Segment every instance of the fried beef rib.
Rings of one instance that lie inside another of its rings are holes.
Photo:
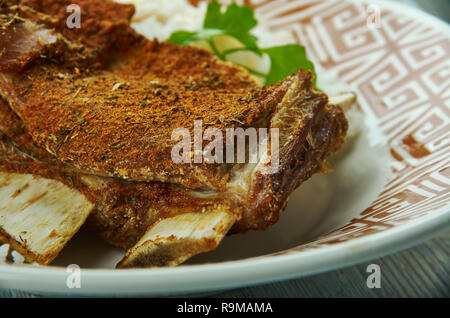
[[[29,1],[2,8],[0,40],[4,48],[0,55],[0,129],[6,134],[0,168],[10,173],[35,174],[62,182],[83,194],[95,207],[89,218],[90,227],[107,242],[129,249],[118,267],[177,265],[196,253],[214,249],[227,232],[245,232],[252,229],[263,229],[275,223],[284,209],[293,190],[314,173],[326,167],[326,158],[341,148],[347,131],[347,122],[341,108],[328,103],[328,96],[313,89],[311,74],[300,71],[274,86],[264,88],[244,70],[219,60],[204,50],[147,40],[134,32],[128,25],[131,16],[129,7],[117,9],[110,20],[106,15],[100,23],[94,14],[104,6],[112,6],[109,1],[86,1],[84,27],[74,33],[67,29],[59,16],[65,1]],[[255,164],[175,164],[171,159],[173,144],[171,134],[174,129],[182,127],[193,131],[193,122],[199,119],[206,125],[224,129],[238,127],[275,128],[279,130],[279,169],[275,174],[262,173],[270,164],[263,155]]]

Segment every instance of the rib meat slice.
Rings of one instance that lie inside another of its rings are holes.
[[[308,110],[299,108],[297,115],[288,107],[283,107],[287,100],[279,105],[278,118],[284,118],[283,122],[287,123],[285,117],[289,114],[291,121],[297,123],[295,134],[300,134],[304,126],[310,127],[308,142],[304,140],[301,147],[297,145],[297,138],[289,139],[281,137],[281,157],[290,159],[284,160],[279,174],[267,176],[262,174],[263,165],[257,164],[253,169],[243,168],[234,178],[225,192],[206,192],[199,190],[190,190],[173,185],[156,182],[128,182],[98,177],[64,173],[32,158],[15,160],[10,156],[8,160],[0,161],[0,169],[41,175],[59,180],[77,189],[93,202],[96,208],[89,218],[90,227],[107,242],[126,248],[136,245],[128,250],[127,254],[118,266],[123,267],[177,265],[193,255],[215,249],[227,232],[232,226],[232,232],[243,232],[253,229],[263,229],[276,222],[283,210],[292,191],[313,173],[321,169],[325,158],[335,151],[342,145],[346,129],[346,122],[341,107],[330,105],[324,108],[312,123],[308,124],[307,118],[300,119],[299,114]],[[14,114],[10,113],[9,127],[15,129],[15,139],[21,141],[21,145],[27,148],[26,134],[15,125]],[[291,78],[289,92],[311,84],[306,76],[306,83],[300,83],[300,73]],[[3,119],[7,109],[3,108]],[[10,146],[17,152],[17,148]]]
[[[218,208],[201,214],[180,215],[160,220],[154,224],[150,225],[146,233],[135,246],[129,249],[118,266],[122,268],[135,267],[143,267],[179,264],[200,251],[204,251],[206,243],[210,241],[213,247],[217,246],[217,242],[214,238],[221,237],[220,233],[231,227],[231,232],[245,232],[250,229],[264,229],[277,221],[285,207],[292,191],[315,172],[325,168],[325,158],[333,153],[342,145],[347,127],[347,123],[340,107],[328,106],[311,125],[311,129],[308,133],[308,141],[302,144],[297,142],[297,138],[291,144],[284,138],[279,142],[285,146],[280,149],[280,156],[288,158],[283,164],[278,175],[266,175],[261,173],[264,168],[263,164],[257,166],[250,171],[235,175],[230,183],[239,184],[239,188],[231,186],[224,193],[229,202],[234,203],[239,209],[238,219],[227,211],[222,211]],[[212,199],[218,194],[212,194],[208,197]],[[291,119],[297,118],[291,113]],[[295,132],[301,134],[301,128]],[[296,89],[294,83],[291,89]],[[279,116],[287,115],[282,112]],[[97,219],[94,213],[93,220]]]

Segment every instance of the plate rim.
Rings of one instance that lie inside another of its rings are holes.
[[[183,265],[173,268],[137,269],[81,269],[82,289],[69,289],[66,285],[66,279],[69,274],[64,267],[38,267],[31,265],[0,265],[0,288],[25,290],[44,294],[97,295],[115,295],[127,293],[129,295],[168,295],[223,290],[303,277],[325,272],[361,263],[408,248],[436,235],[450,229],[450,202],[439,210],[384,231],[368,235],[337,244],[279,255],[265,255],[238,260],[194,265]],[[450,26],[440,19],[418,9],[404,4],[379,0],[371,1],[345,0],[354,3],[379,3],[382,8],[406,12],[438,27],[443,27],[450,31]]]

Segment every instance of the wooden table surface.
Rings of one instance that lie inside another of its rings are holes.
[[[229,291],[213,295],[213,297],[450,297],[450,263],[449,259],[450,231],[417,246],[396,254],[351,267],[331,272],[295,280],[245,288]],[[450,19],[449,0],[396,0],[422,9],[447,21]],[[369,289],[366,285],[367,276],[366,269],[369,264],[379,264],[381,271],[381,289]],[[34,295],[20,291],[0,290],[0,297],[37,297]]]
[[[417,246],[392,255],[355,266],[331,272],[294,280],[233,290],[211,295],[211,297],[249,298],[282,297],[450,297],[450,291],[450,231],[449,231]],[[366,270],[369,264],[376,264],[380,266],[381,274],[381,288],[377,289],[367,288],[366,281],[369,274]],[[40,297],[25,292],[0,290],[0,297]]]

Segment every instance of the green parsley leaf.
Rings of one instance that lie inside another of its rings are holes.
[[[187,45],[191,42],[197,40],[197,32],[179,31],[177,31],[172,34],[168,40],[170,42],[181,45]]]
[[[262,50],[262,52],[268,54],[271,60],[271,68],[266,78],[266,85],[270,85],[282,80],[288,76],[296,72],[303,67],[305,71],[310,70],[314,75],[313,84],[316,84],[315,70],[314,65],[306,56],[306,51],[304,47],[299,45],[292,44],[288,45],[268,48]]]
[[[224,13],[221,12],[221,7],[219,3],[215,1],[209,3],[203,26],[206,29],[220,30],[224,34],[232,36],[248,47],[253,49],[257,48],[257,37],[250,34],[250,30],[254,28],[258,23],[254,15],[253,9],[247,6],[239,6],[234,3],[228,6]]]
[[[205,40],[209,42],[212,41],[213,37],[217,35],[223,34],[223,32],[219,30],[208,29],[204,29],[196,32],[180,31],[178,31],[174,32],[168,40],[170,42],[177,44],[183,45],[187,45],[192,42],[199,40]]]

